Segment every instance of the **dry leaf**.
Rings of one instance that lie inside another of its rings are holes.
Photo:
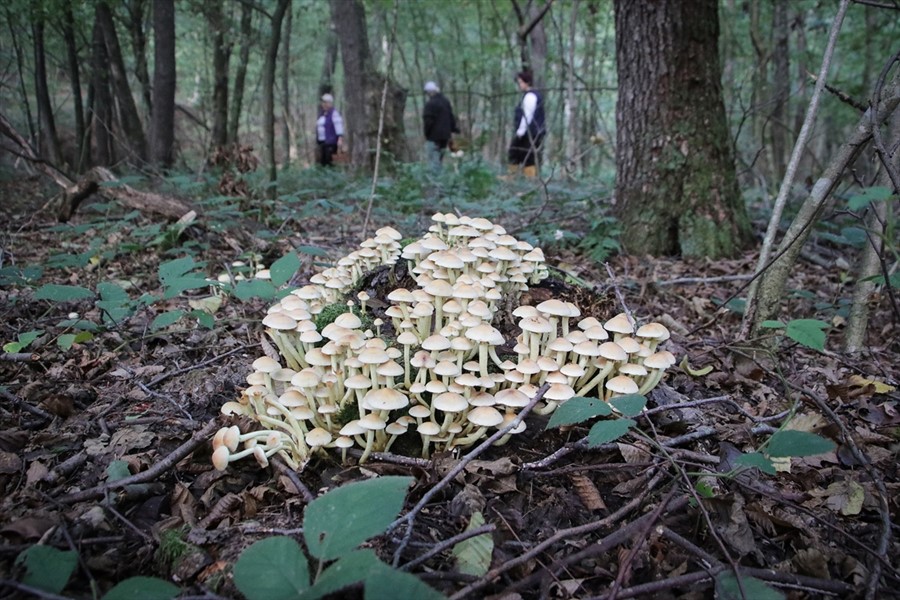
[[[597,488],[591,480],[587,476],[579,474],[574,474],[570,477],[575,491],[581,501],[588,510],[606,510],[607,508]]]
[[[0,451],[0,474],[13,474],[17,473],[22,469],[23,463],[19,456],[11,452],[6,452]]]
[[[29,466],[26,476],[26,481],[28,485],[33,485],[43,480],[49,474],[49,470],[44,464],[37,460],[34,460]]]
[[[71,416],[74,412],[74,403],[71,397],[60,394],[52,394],[40,402],[38,407],[53,415],[65,418]]]
[[[864,387],[872,386],[874,393],[885,394],[895,391],[895,387],[876,379],[870,379],[857,375],[853,375],[849,378],[848,385],[856,387]]]

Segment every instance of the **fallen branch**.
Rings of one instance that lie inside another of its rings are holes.
[[[63,496],[57,499],[58,502],[68,504],[105,496],[108,492],[135,484],[146,483],[155,479],[173,467],[184,458],[203,444],[209,442],[210,436],[218,426],[217,419],[211,419],[203,428],[194,433],[190,439],[185,442],[160,461],[147,470],[128,477]]]

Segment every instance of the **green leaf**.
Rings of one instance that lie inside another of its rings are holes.
[[[790,430],[781,430],[772,435],[765,449],[768,455],[774,457],[803,457],[826,453],[833,451],[836,445],[830,440],[809,432]]]
[[[771,460],[761,453],[759,452],[754,452],[741,455],[735,461],[736,465],[747,467],[756,468],[765,473],[773,475],[776,474],[776,470]]]
[[[131,476],[128,462],[123,460],[112,460],[106,470],[108,482],[113,482]]]
[[[309,588],[309,570],[307,560],[297,542],[288,536],[276,536],[258,541],[246,549],[235,563],[233,571],[235,585],[250,600],[292,600]]]
[[[166,287],[164,295],[164,299],[170,299],[177,296],[185,290],[203,288],[211,285],[211,283],[201,276],[191,274],[183,277],[177,277],[170,279],[165,282]]]
[[[396,600],[402,598],[421,600],[444,600],[444,596],[423,582],[415,576],[409,573],[398,571],[382,563],[376,574],[365,579],[365,600]]]
[[[155,331],[169,326],[180,320],[186,313],[182,310],[175,310],[173,311],[168,311],[160,314],[155,317],[150,326],[151,331]]]
[[[715,579],[716,599],[721,600],[784,600],[785,596],[767,585],[762,580],[748,576],[741,576],[739,585],[737,579],[732,571],[727,570],[719,573]]]
[[[413,575],[395,570],[378,559],[371,549],[353,551],[345,555],[326,569],[308,592],[303,595],[303,600],[315,600],[360,582],[364,583],[364,599],[369,600],[393,600],[411,598],[418,600],[442,600],[443,596]]]
[[[160,264],[158,270],[159,278],[164,285],[168,285],[169,281],[183,276],[201,265],[194,261],[193,257],[188,256],[165,262]]]
[[[9,342],[3,345],[3,352],[11,354],[19,353],[25,347],[21,343],[17,342]]]
[[[781,321],[775,320],[766,320],[761,323],[759,327],[766,328],[778,329],[782,329],[786,326]]]
[[[93,339],[94,337],[93,333],[89,331],[81,331],[75,335],[74,343],[78,344],[87,342]]]
[[[43,330],[33,330],[17,334],[17,341],[8,343],[3,346],[4,352],[11,353],[18,353],[29,345],[43,333]]]
[[[295,252],[290,252],[274,262],[270,267],[271,282],[274,286],[278,287],[288,282],[291,278],[301,266],[301,261]]]
[[[181,591],[178,587],[169,582],[154,577],[136,576],[124,580],[116,585],[103,596],[103,600],[169,600],[178,596]]]
[[[234,295],[241,300],[249,300],[255,298],[269,299],[275,296],[277,291],[270,281],[254,279],[237,282],[234,290]]]
[[[312,246],[303,245],[296,247],[296,251],[302,253],[312,256],[327,256],[327,252],[323,249],[318,247]]]
[[[129,302],[130,300],[128,293],[118,284],[107,282],[102,282],[97,284],[97,291],[103,301],[111,303],[124,304]]]
[[[634,420],[621,418],[619,419],[601,421],[595,424],[591,429],[588,435],[588,443],[590,447],[595,447],[615,440],[623,435],[636,424]]]
[[[57,345],[60,349],[65,350],[70,349],[76,340],[76,334],[63,334],[58,336],[57,341]]]
[[[335,559],[355,548],[364,541],[383,532],[402,510],[406,492],[413,478],[388,476],[352,483],[333,490],[309,504],[304,515],[304,529],[307,546],[312,555],[323,560]]]
[[[864,190],[859,194],[851,196],[848,200],[848,207],[850,210],[857,211],[866,207],[873,202],[885,201],[892,197],[891,189],[887,187],[872,187]]]
[[[19,554],[16,560],[16,564],[24,564],[26,571],[21,583],[54,594],[59,594],[66,585],[77,564],[77,554],[73,551],[62,551],[46,545],[34,545]]]
[[[35,292],[34,298],[38,300],[49,300],[58,302],[80,300],[94,297],[94,293],[90,290],[80,286],[52,284],[45,284]]]
[[[826,322],[814,319],[798,319],[789,321],[785,330],[785,335],[804,346],[817,350],[823,350],[826,336],[823,330],[830,326]]]
[[[619,396],[611,399],[608,403],[626,417],[636,416],[641,414],[647,402],[647,398],[639,394],[629,394],[627,395]]]
[[[215,319],[212,314],[209,313],[204,310],[195,310],[190,313],[191,317],[195,317],[200,325],[208,329],[213,329],[215,325]]]
[[[484,533],[457,543],[452,549],[452,553],[455,559],[458,572],[479,577],[485,575],[490,567],[494,544],[492,536],[488,533]],[[485,524],[483,514],[479,511],[473,514],[465,531],[471,531]]]
[[[573,397],[558,407],[553,413],[551,418],[546,427],[547,429],[580,423],[598,416],[608,416],[613,413],[605,401],[594,398],[580,397]]]

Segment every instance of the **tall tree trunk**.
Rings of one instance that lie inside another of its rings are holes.
[[[379,115],[385,76],[375,71],[369,48],[364,6],[360,0],[330,0],[332,22],[340,42],[342,63],[344,71],[344,120],[352,166],[358,167],[371,167],[377,142]],[[383,133],[382,151],[405,161],[411,154],[406,144],[403,117],[407,91],[389,79]]]
[[[38,113],[39,131],[38,129],[39,141],[38,148],[42,155],[47,157],[57,168],[64,168],[63,159],[55,124],[52,105],[47,80],[44,39],[44,31],[45,25],[42,17],[36,17],[32,24],[34,59],[34,69],[35,91]]]
[[[21,95],[21,102],[25,113],[29,134],[29,139],[33,141],[37,140],[37,135],[36,128],[32,114],[28,91],[27,92],[24,64],[24,55],[25,51],[20,43],[16,34],[17,27],[16,18],[7,6],[6,11],[6,20],[15,54],[16,60],[19,87],[19,91]]]
[[[231,50],[231,43],[223,7],[223,0],[217,0],[207,5],[207,16],[213,37],[213,121],[211,139],[212,148],[228,145],[228,92],[229,66]]]
[[[154,72],[151,125],[150,151],[152,163],[168,168],[173,162],[175,96],[176,84],[175,39],[175,11],[174,0],[155,0],[153,10],[154,48]]]
[[[134,74],[140,85],[143,100],[147,114],[152,114],[152,97],[150,79],[146,54],[147,42],[144,27],[144,21],[147,10],[147,0],[132,0],[125,3],[129,18],[127,24],[131,39],[135,63]]]
[[[565,165],[574,172],[577,167],[576,158],[578,145],[577,100],[575,91],[576,69],[576,58],[577,26],[579,14],[579,0],[573,0],[569,7],[571,11],[567,44],[566,92],[564,108],[565,154]]]
[[[338,53],[338,38],[333,27],[330,23],[325,33],[325,51],[322,69],[320,77],[318,92],[320,98],[324,93],[334,93],[334,76],[336,69]]]
[[[789,126],[787,108],[790,95],[790,77],[789,72],[790,62],[788,40],[789,35],[788,20],[788,0],[773,0],[773,23],[772,27],[775,40],[773,52],[774,71],[773,90],[773,106],[771,114],[771,163],[776,181],[783,179],[788,158],[787,144],[786,140]]]
[[[95,158],[98,165],[105,166],[112,165],[116,159],[116,154],[113,133],[114,127],[113,101],[111,96],[108,69],[108,58],[100,19],[95,17],[92,41],[92,59],[91,64],[92,76],[93,102],[89,103],[90,110],[89,117],[96,146]]]
[[[755,166],[754,171],[763,181],[767,182],[766,188],[771,188],[773,182],[777,185],[768,161],[769,157],[766,148],[766,131],[769,124],[767,117],[769,113],[763,108],[767,102],[768,74],[768,64],[770,57],[769,42],[762,28],[761,10],[762,2],[752,0],[749,4],[750,18],[750,37],[755,56],[755,68],[753,72],[751,99],[751,117],[752,141],[754,148],[759,150],[755,152]]]
[[[241,3],[240,39],[241,41],[238,64],[236,69],[231,107],[231,112],[228,122],[228,129],[227,142],[232,143],[238,143],[238,137],[246,74],[249,61],[252,38],[252,22],[253,10],[249,3]]]
[[[735,255],[750,238],[749,222],[737,185],[723,102],[717,44],[719,34],[717,0],[698,0],[687,3],[676,0],[667,0],[651,3],[615,0],[616,47],[619,94],[617,106],[616,185],[617,209],[623,224],[626,249],[633,254],[675,254],[716,257]]]
[[[87,168],[87,163],[82,161],[89,160],[89,156],[85,149],[89,141],[86,135],[86,131],[80,77],[80,64],[74,30],[75,25],[71,6],[67,2],[63,7],[63,19],[61,25],[66,48],[70,82],[72,90],[75,119],[76,145],[76,156],[73,162],[76,172],[80,173]]]
[[[277,196],[277,169],[275,147],[275,119],[274,115],[275,99],[275,81],[278,50],[280,42],[282,25],[285,14],[290,5],[290,0],[278,0],[275,11],[271,19],[271,30],[264,64],[262,85],[263,97],[263,126],[265,153],[269,184],[269,195],[272,199]]]
[[[96,14],[102,29],[108,60],[108,68],[112,83],[121,126],[128,143],[130,149],[134,156],[141,160],[146,160],[147,154],[147,145],[140,117],[138,113],[130,87],[110,7],[104,0],[96,4]]]
[[[291,160],[296,154],[296,149],[292,141],[292,134],[293,120],[291,106],[290,79],[290,67],[291,63],[290,44],[293,21],[292,17],[293,11],[289,8],[285,16],[284,31],[284,47],[281,54],[282,60],[281,74],[282,78],[281,90],[282,94],[282,105],[281,110],[282,114],[281,133],[284,155],[283,168],[289,167]]]

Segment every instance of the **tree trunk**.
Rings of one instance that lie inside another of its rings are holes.
[[[769,163],[769,154],[766,150],[767,128],[769,124],[764,107],[768,100],[767,96],[768,82],[768,65],[770,57],[769,41],[762,30],[762,21],[761,16],[762,2],[752,0],[749,4],[750,18],[750,37],[755,56],[755,68],[753,72],[750,111],[751,119],[752,141],[754,148],[755,167],[753,171],[764,182],[767,189],[773,186],[768,182],[775,182]]]
[[[344,71],[344,108],[342,112],[351,161],[354,167],[372,167],[377,141],[379,116],[384,77],[374,69],[369,48],[364,6],[360,0],[330,0],[332,22],[340,42],[342,63]],[[403,117],[407,91],[390,79],[388,87],[383,133],[382,150],[400,160],[406,160],[410,154],[406,141]]]
[[[787,135],[789,131],[788,113],[787,108],[790,95],[790,77],[789,73],[790,63],[788,40],[789,35],[788,22],[788,0],[774,0],[773,11],[773,31],[775,38],[773,53],[774,70],[773,93],[773,106],[771,114],[771,164],[775,180],[779,182],[783,179],[788,158]]]
[[[19,42],[16,34],[17,28],[16,18],[7,6],[6,11],[6,20],[10,36],[15,53],[19,87],[19,91],[21,95],[21,101],[25,114],[29,133],[29,137],[32,141],[38,138],[29,100],[29,95],[27,91],[24,63],[24,55],[25,51]]]
[[[286,12],[290,5],[290,0],[278,0],[276,8],[271,20],[271,29],[268,48],[266,53],[262,84],[263,98],[263,127],[265,152],[269,184],[269,195],[272,199],[277,196],[277,169],[275,149],[274,97],[275,91],[275,80],[278,50],[280,42],[282,23]]]
[[[32,24],[34,57],[34,72],[36,104],[37,102],[39,128],[38,133],[38,147],[42,155],[46,157],[56,166],[63,168],[64,164],[56,128],[47,80],[44,41],[44,21],[38,16]]]
[[[241,11],[240,34],[241,44],[239,54],[239,59],[235,74],[231,112],[228,123],[228,129],[227,142],[232,143],[239,143],[238,137],[246,74],[249,61],[252,38],[252,8],[249,3],[241,3]]]
[[[89,104],[90,108],[89,114],[96,147],[95,157],[96,164],[106,166],[113,164],[116,159],[116,153],[113,134],[112,136],[114,118],[107,65],[108,59],[102,29],[99,18],[95,18],[93,29],[92,48],[92,88],[94,92],[93,102]]]
[[[175,44],[175,11],[174,0],[155,0],[153,14],[154,44],[154,75],[151,123],[151,159],[153,163],[163,167],[171,166],[173,160],[176,77]]]
[[[80,77],[80,64],[74,30],[74,18],[70,4],[64,4],[63,11],[62,30],[66,48],[70,82],[73,96],[75,123],[76,147],[76,156],[73,162],[76,172],[82,172],[86,167],[89,157],[89,153],[85,151],[89,142],[86,132]]]
[[[578,143],[577,97],[575,92],[576,74],[576,56],[577,26],[579,14],[579,0],[573,0],[569,7],[571,11],[567,44],[566,79],[566,92],[564,108],[565,154],[565,166],[574,173],[577,168],[576,158]]]
[[[144,27],[144,21],[147,10],[146,0],[132,0],[125,4],[129,17],[127,24],[132,43],[135,64],[134,74],[140,85],[147,115],[152,113],[152,95],[146,55],[147,42]]]
[[[318,95],[317,99],[326,93],[334,93],[334,85],[333,81],[337,63],[338,51],[338,39],[333,27],[330,25],[325,33],[325,52],[318,90]]]
[[[147,156],[147,145],[140,117],[138,113],[130,87],[110,7],[104,0],[96,4],[96,14],[100,24],[106,49],[108,60],[106,67],[109,72],[112,83],[121,126],[131,151],[135,157],[143,161]]]
[[[617,210],[622,221],[624,245],[629,252],[639,254],[722,257],[736,254],[750,239],[749,223],[736,181],[729,134],[723,105],[717,44],[719,31],[716,0],[699,0],[688,3],[672,0],[650,3],[615,0],[617,67],[620,91],[617,104],[616,187]]]
[[[213,121],[211,139],[212,148],[222,147],[228,144],[228,92],[229,66],[231,50],[231,44],[222,1],[217,0],[208,4],[207,15],[213,39]]]
[[[291,56],[290,51],[290,44],[293,21],[292,17],[293,11],[289,9],[286,13],[284,27],[284,47],[281,54],[282,62],[281,74],[282,78],[281,90],[282,94],[282,105],[281,109],[282,115],[281,131],[282,143],[284,154],[283,169],[289,167],[291,160],[296,154],[296,149],[292,141],[293,120],[291,106],[290,75]]]
[[[878,127],[894,112],[900,100],[900,78],[896,78],[891,86],[887,88],[878,107],[870,108],[859,121],[850,138],[839,149],[832,161],[815,184],[785,234],[777,250],[773,255],[777,257],[760,277],[755,298],[756,312],[752,316],[751,335],[758,333],[761,323],[777,316],[788,278],[804,244],[824,208],[825,202],[839,182],[841,174],[851,165],[872,137],[873,120]]]

